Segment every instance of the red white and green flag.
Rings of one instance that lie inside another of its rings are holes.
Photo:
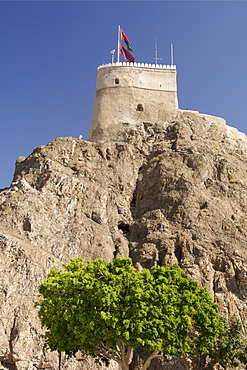
[[[135,57],[126,49],[119,43],[119,50],[120,54],[124,57],[127,62],[133,62],[135,61]]]
[[[133,51],[132,47],[129,40],[126,35],[122,29],[121,27],[120,29],[121,37],[124,41],[127,47],[128,52],[129,51]]]
[[[124,32],[120,26],[118,26],[118,53],[117,60],[119,63],[119,55],[121,54],[127,62],[133,62],[135,61],[135,57],[128,51],[133,51],[132,47],[129,40]],[[127,50],[121,43],[121,39],[123,39],[127,47]]]

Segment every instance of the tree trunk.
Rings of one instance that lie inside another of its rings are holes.
[[[61,352],[58,352],[58,360],[59,358],[58,366],[58,370],[61,370]]]
[[[120,364],[122,370],[129,370],[129,365],[124,364]]]
[[[125,342],[118,342],[117,345],[119,357],[120,357],[119,360],[116,360],[123,370],[129,370],[129,364],[131,363],[133,355],[133,348],[129,347],[128,348],[126,352]]]

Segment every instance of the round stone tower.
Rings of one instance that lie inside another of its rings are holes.
[[[178,109],[176,74],[176,67],[172,66],[155,64],[118,62],[99,66],[97,71],[96,94],[90,128],[89,140],[94,141],[105,139],[115,138],[128,126],[133,127],[138,123],[155,123],[161,121],[165,121],[176,113]]]

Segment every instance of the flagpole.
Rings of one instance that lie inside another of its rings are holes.
[[[173,44],[171,44],[171,65],[174,65],[174,57]]]
[[[120,25],[118,25],[118,38],[117,53],[117,61],[119,64],[120,56],[120,52],[119,48],[120,44]]]

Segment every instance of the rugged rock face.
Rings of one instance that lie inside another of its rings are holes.
[[[43,350],[40,325],[34,303],[37,299],[37,287],[52,268],[59,268],[73,257],[80,257],[91,260],[98,258],[110,259],[130,255],[137,267],[150,267],[155,264],[166,265],[178,262],[188,275],[207,287],[225,315],[236,313],[244,323],[247,316],[246,302],[247,296],[247,256],[246,252],[247,228],[246,212],[247,206],[247,137],[236,130],[225,125],[224,120],[188,111],[180,111],[171,121],[154,124],[145,123],[138,127],[128,127],[112,141],[95,143],[73,138],[59,138],[45,146],[37,147],[28,158],[18,157],[12,187],[0,191],[0,254],[1,262],[0,287],[1,301],[0,352],[1,368],[17,370],[28,369],[56,369],[58,365],[58,355]],[[99,369],[90,358],[80,361],[62,358],[62,369]],[[151,369],[162,369],[168,366],[161,359],[151,364]],[[196,367],[192,364],[174,363],[174,358],[171,368]],[[113,362],[110,368],[119,369]]]

